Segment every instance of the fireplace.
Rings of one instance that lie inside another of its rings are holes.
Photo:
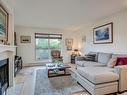
[[[0,95],[1,95],[5,92],[9,85],[9,59],[3,59],[5,60],[1,60],[0,63]]]

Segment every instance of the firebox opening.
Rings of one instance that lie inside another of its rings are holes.
[[[5,59],[0,61],[0,95],[2,95],[6,90],[9,86],[9,58]]]

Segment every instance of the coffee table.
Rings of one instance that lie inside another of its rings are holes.
[[[68,65],[63,63],[59,64],[55,63],[48,63],[50,64],[46,64],[47,74],[48,72],[48,77],[52,77],[63,76],[71,75],[68,71],[67,73],[67,69],[72,67]]]

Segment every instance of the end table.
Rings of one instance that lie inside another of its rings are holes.
[[[71,63],[74,64],[75,64],[75,57],[77,56],[71,55]]]

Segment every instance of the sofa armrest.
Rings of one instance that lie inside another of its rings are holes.
[[[116,73],[120,74],[119,75],[119,92],[122,92],[127,90],[127,65],[122,65],[120,66],[115,66]]]
[[[75,56],[75,61],[84,61],[85,59],[85,57],[83,56],[77,56],[76,58]]]
[[[85,60],[85,57],[81,56],[79,56],[75,57],[75,59],[76,69],[79,65],[79,68],[81,66],[82,68]]]

